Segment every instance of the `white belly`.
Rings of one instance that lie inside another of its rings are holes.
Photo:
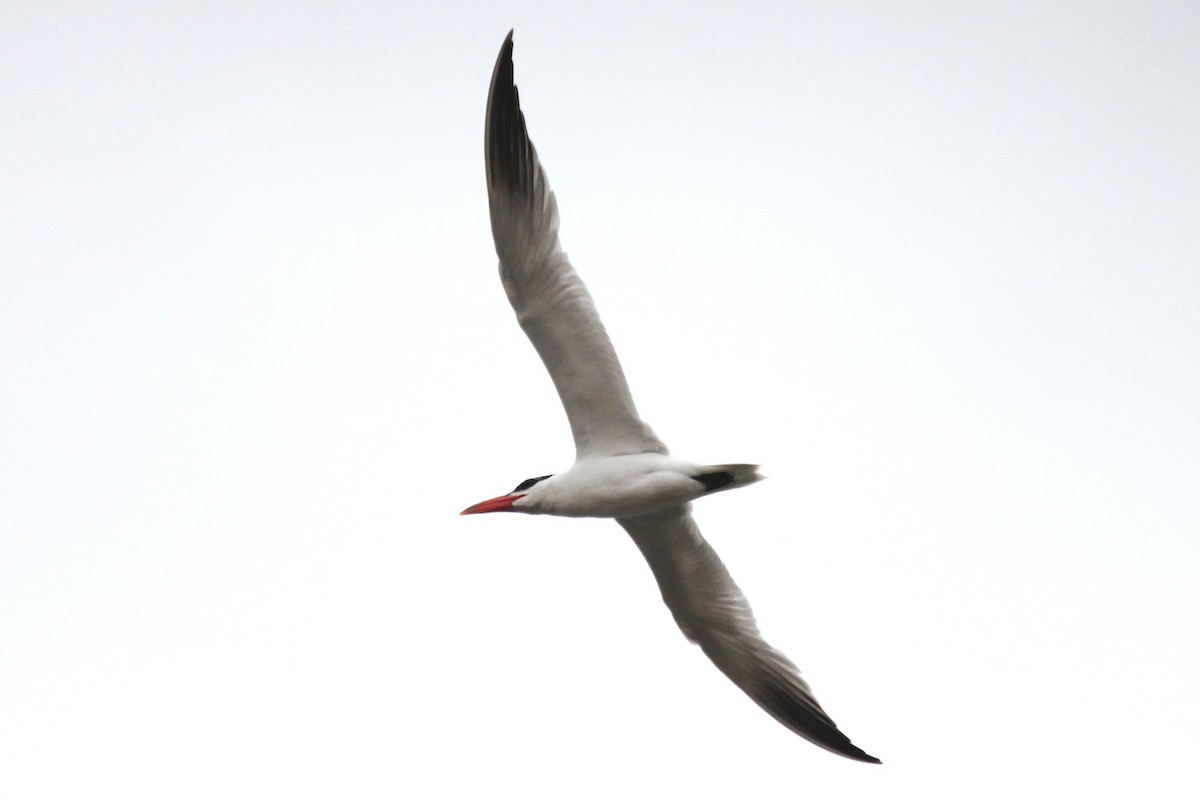
[[[656,454],[638,454],[577,461],[567,472],[554,476],[552,488],[532,512],[573,517],[614,517],[637,516],[685,504],[706,493],[704,484],[690,476],[701,469],[697,465]]]

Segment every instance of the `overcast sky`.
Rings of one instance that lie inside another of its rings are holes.
[[[0,3],[0,798],[768,797],[903,798],[1197,797],[1200,697],[1200,7],[1193,3],[314,3]],[[597,299],[643,414],[677,455],[699,462],[761,462],[770,481],[697,502],[697,520],[750,599],[766,637],[796,661],[831,717],[883,767],[852,763],[807,744],[760,711],[679,634],[635,548],[611,521],[458,515],[463,507],[569,465],[574,451],[557,396],[503,297],[488,225],[482,151],[484,105],[495,55],[511,27],[523,109],[560,204],[562,243]]]

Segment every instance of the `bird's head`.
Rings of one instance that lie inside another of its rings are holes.
[[[538,506],[538,498],[545,486],[541,483],[554,476],[552,474],[524,480],[507,494],[477,503],[463,510],[459,515],[463,515],[503,511],[514,511],[530,513],[536,513]]]

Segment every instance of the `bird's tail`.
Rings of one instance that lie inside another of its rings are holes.
[[[759,473],[759,466],[748,464],[727,464],[707,466],[691,477],[704,485],[706,494],[747,485],[762,480],[765,476]]]

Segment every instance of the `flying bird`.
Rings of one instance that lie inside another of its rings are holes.
[[[528,134],[514,80],[512,31],[499,52],[490,85],[485,124],[486,175],[492,228],[502,283],[520,324],[547,368],[566,412],[576,447],[576,462],[565,472],[526,479],[507,494],[469,506],[462,514],[501,512],[613,518],[625,529],[648,562],[666,604],[684,635],[698,646],[731,681],[784,726],[822,748],[857,761],[880,763],[841,734],[790,660],[763,640],[747,601],[693,519],[690,504],[696,498],[749,485],[761,479],[756,464],[702,465],[676,459],[637,413],[622,368],[588,291],[559,244],[557,203]]]

